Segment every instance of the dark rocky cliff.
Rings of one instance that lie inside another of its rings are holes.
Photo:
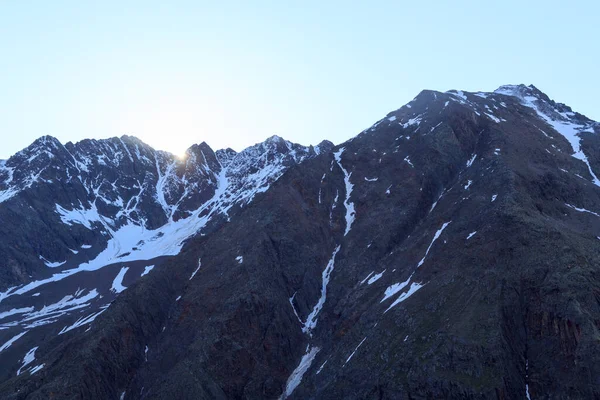
[[[6,367],[6,378],[0,389],[6,398],[192,399],[207,398],[421,399],[430,398],[600,398],[598,335],[600,317],[598,269],[600,265],[600,148],[598,124],[547,97],[534,86],[503,86],[494,93],[422,92],[414,100],[349,141],[289,164],[265,190],[255,191],[251,201],[227,214],[228,222],[216,223],[212,229],[189,239],[180,251],[120,294],[91,324],[20,347],[20,358],[33,346],[38,346],[34,364],[42,369],[15,375],[22,362]],[[235,165],[228,152],[216,152],[219,165]],[[18,306],[18,295],[6,299]],[[251,167],[243,176],[257,175]]]

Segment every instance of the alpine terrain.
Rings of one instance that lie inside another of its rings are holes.
[[[575,399],[600,397],[600,124],[553,100],[533,86],[505,85],[490,93],[426,91],[345,143],[302,146],[275,136],[237,153],[230,149],[214,151],[205,143],[190,147],[184,159],[154,149],[132,136],[63,144],[47,135],[0,164],[0,398],[7,399]]]

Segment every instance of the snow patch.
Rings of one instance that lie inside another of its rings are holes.
[[[589,213],[598,217],[600,217],[600,214],[597,213],[583,208],[579,208],[570,204],[566,203],[565,204],[565,205],[579,212],[582,212]]]
[[[146,266],[144,270],[140,276],[143,276],[148,274],[154,267],[154,265],[149,265],[151,266]]]
[[[366,336],[358,345],[350,355],[347,359],[343,366],[344,367],[352,358],[361,345],[363,344],[366,339]]]
[[[451,221],[443,224],[441,228],[435,233],[434,237],[427,250],[424,257],[419,262],[417,266],[417,268],[423,265],[424,262],[431,248],[435,242],[439,237],[444,230],[451,222]]]
[[[367,281],[367,284],[370,285],[377,281],[378,280],[382,277],[386,270],[385,270],[380,273],[373,276]]]
[[[317,303],[314,307],[312,311],[307,318],[303,328],[302,327],[303,332],[310,334],[311,330],[315,328],[317,323],[317,318],[319,313],[325,304],[327,291],[327,286],[329,282],[332,271],[333,272],[335,264],[335,258],[337,254],[340,249],[340,246],[337,246],[332,255],[332,256],[322,274],[322,282],[321,295]]]
[[[17,372],[17,376],[19,376],[25,367],[31,363],[35,360],[35,353],[38,348],[38,346],[36,346],[28,351],[24,357],[22,361],[23,363]]]
[[[386,309],[384,313],[386,313],[387,312],[398,304],[404,301],[414,294],[415,293],[421,288],[424,286],[419,283],[412,283],[408,291],[402,294]]]
[[[115,293],[120,293],[124,291],[128,287],[123,286],[122,283],[125,275],[129,268],[130,267],[122,267],[118,274],[117,275],[114,279],[110,290],[114,292]]]
[[[39,365],[35,367],[30,370],[30,375],[32,375],[39,371],[40,370],[46,365],[44,364],[40,364],[42,365]]]
[[[97,312],[91,314],[85,317],[83,317],[77,320],[73,325],[66,327],[63,328],[59,333],[59,335],[61,335],[72,330],[83,326],[91,323],[108,308],[110,304],[106,304],[108,305],[103,306],[101,310]]]
[[[201,267],[201,258],[199,258],[198,261],[198,267],[194,270],[189,279],[190,280],[192,280]]]
[[[466,166],[467,168],[472,166],[473,162],[476,160],[477,156],[476,154],[472,156],[472,158],[467,161]]]
[[[15,342],[20,338],[25,335],[28,331],[24,331],[16,335],[10,339],[0,347],[0,352],[1,352],[8,348]]]
[[[344,203],[346,210],[346,226],[344,236],[346,236],[350,230],[351,226],[355,219],[355,213],[354,204],[349,200],[353,189],[353,185],[350,180],[352,173],[348,173],[342,166],[341,158],[344,150],[344,148],[342,148],[333,154],[338,165],[344,174],[345,187],[346,191],[346,197]]]
[[[291,395],[296,388],[301,382],[303,377],[306,372],[310,367],[315,357],[320,350],[320,347],[314,347],[309,349],[308,349],[306,353],[302,358],[297,368],[291,374],[287,381],[285,390],[280,399],[284,399]]]

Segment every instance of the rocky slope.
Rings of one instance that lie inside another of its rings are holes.
[[[117,232],[134,224],[161,236],[132,235],[142,250],[121,246],[117,252],[138,276],[148,263],[131,258],[137,251],[159,257],[160,265],[133,284],[116,282],[111,304],[97,317],[40,335],[20,322],[1,332],[4,376],[0,391],[8,399],[66,398],[133,399],[190,398],[316,398],[415,398],[600,398],[598,331],[600,327],[600,288],[597,271],[600,264],[600,125],[553,100],[532,86],[503,86],[493,93],[425,91],[348,142],[321,151],[295,150],[279,139],[277,154],[286,154],[289,162],[273,163],[249,152],[253,167],[229,152],[201,153],[204,177],[188,179],[198,184],[196,193],[187,197],[175,183],[158,205],[121,219],[131,198],[118,190],[96,193],[94,184],[82,190],[89,202],[59,199],[52,228],[60,222],[68,227],[52,236],[68,235],[86,224],[69,213],[113,201],[115,209],[97,207],[103,218],[91,221],[93,236],[83,238],[91,244],[111,243]],[[5,180],[20,184],[4,190],[3,198],[22,190],[0,205],[0,214],[18,201],[35,201],[43,191],[28,199],[30,174],[17,174],[19,163],[9,160],[3,165]],[[5,275],[23,285],[5,292],[1,307],[23,308],[23,294],[12,295],[33,284],[17,273]],[[154,188],[168,169],[160,164],[146,187]],[[50,263],[64,259],[58,244],[55,253],[40,254]],[[74,274],[85,293],[94,286],[81,273]],[[110,271],[111,279],[126,268],[117,263],[97,271]],[[188,182],[187,174],[175,175],[170,182]],[[43,185],[56,185],[55,179],[41,174]],[[193,217],[193,229],[178,226]],[[244,172],[239,175],[226,174],[229,168]],[[168,240],[169,246],[146,246]],[[268,186],[261,184],[264,175],[270,175]],[[76,246],[61,238],[69,251]],[[58,151],[47,165],[62,157]],[[33,157],[25,151],[20,162]],[[102,263],[120,260],[106,257]],[[187,170],[180,164],[172,170]]]

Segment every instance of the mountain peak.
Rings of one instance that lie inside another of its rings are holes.
[[[528,85],[520,84],[514,85],[511,84],[507,85],[503,85],[496,89],[493,93],[506,95],[516,97],[520,99],[524,99],[529,96],[530,97],[534,97],[538,99],[549,100],[548,96],[533,85]]]

